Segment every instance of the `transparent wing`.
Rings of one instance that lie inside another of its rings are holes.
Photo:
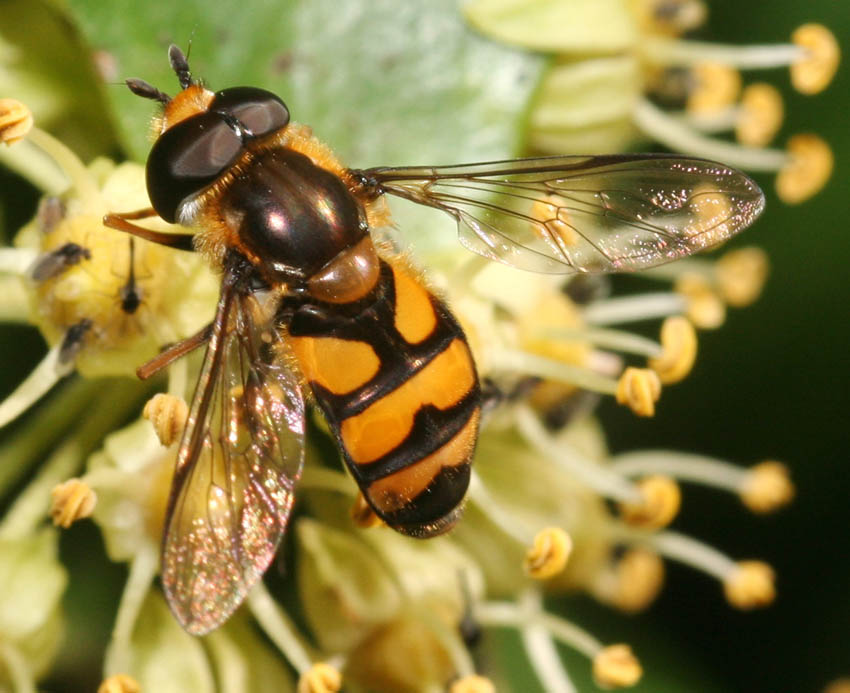
[[[294,486],[301,473],[304,447],[304,405],[297,377],[284,365],[283,342],[273,324],[257,325],[252,317],[259,313],[255,297],[237,292],[226,276],[212,333],[179,450],[166,520],[162,559],[162,580],[168,603],[183,627],[192,634],[203,634],[217,627],[236,609],[271,562],[285,530],[292,506]]]
[[[631,271],[658,265],[718,244],[749,225],[764,208],[764,196],[758,186],[744,174],[716,162],[665,155],[642,155],[553,157],[442,167],[378,168],[354,172],[366,186],[443,210],[456,217],[461,242],[468,248],[488,258],[533,271],[550,273]]]

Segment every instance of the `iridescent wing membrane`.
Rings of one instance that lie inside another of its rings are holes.
[[[255,296],[236,290],[226,276],[210,340],[178,454],[167,515],[162,558],[162,580],[169,605],[184,628],[192,634],[204,634],[228,619],[269,565],[283,535],[292,508],[294,486],[301,473],[304,445],[304,404],[297,378],[286,366],[287,359],[282,357],[283,342],[273,322],[255,325],[254,316],[260,313]]]
[[[764,207],[764,197],[758,186],[744,174],[716,162],[665,155],[640,155],[551,157],[443,167],[377,168],[356,172],[380,191],[444,210],[456,218],[461,242],[476,253],[520,268],[545,273],[634,271],[661,264],[718,244],[750,224]]]

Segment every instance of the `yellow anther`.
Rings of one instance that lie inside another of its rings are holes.
[[[726,577],[724,581],[724,591],[727,601],[733,606],[739,609],[746,610],[762,607],[771,603],[775,598],[775,573],[769,565],[761,561],[740,561]]]
[[[550,201],[537,200],[531,205],[530,216],[545,226],[545,231],[538,229],[541,235],[547,242],[556,244],[560,248],[565,249],[577,245],[579,237],[571,223],[567,212],[564,208],[565,201],[555,196],[550,196]]]
[[[299,679],[297,686],[297,693],[336,693],[342,688],[342,678],[341,674],[337,669],[326,663],[322,662],[317,662],[307,672],[303,673]]]
[[[630,525],[648,529],[657,529],[667,526],[676,517],[681,505],[681,494],[678,484],[671,478],[660,475],[646,477],[636,484],[642,498],[634,502],[624,502],[620,504],[620,509],[623,520]]]
[[[617,607],[626,612],[634,613],[644,610],[654,601],[663,586],[665,572],[663,559],[656,553],[644,548],[635,548],[626,552],[616,565],[617,589],[612,596],[611,602]]]
[[[713,329],[719,327],[725,321],[726,309],[724,303],[714,291],[706,278],[696,274],[683,274],[675,281],[674,290],[685,297],[687,301],[687,316],[698,329]]]
[[[137,681],[128,675],[124,674],[117,674],[109,677],[102,682],[99,687],[97,693],[140,693],[141,688]]]
[[[358,527],[365,528],[370,528],[379,526],[384,524],[365,499],[362,493],[358,493],[357,497],[351,507],[349,512],[352,520]]]
[[[51,505],[49,513],[54,525],[66,528],[70,527],[75,521],[90,517],[96,505],[97,497],[95,493],[86,483],[79,479],[72,478],[54,487],[51,491]]]
[[[784,105],[779,91],[771,85],[764,83],[754,83],[746,87],[742,94],[740,105],[740,112],[735,129],[736,138],[741,144],[752,147],[763,147],[771,141],[781,126],[784,116]]]
[[[791,65],[791,82],[796,90],[805,94],[813,94],[822,91],[831,81],[838,67],[840,60],[840,46],[831,31],[822,25],[811,23],[800,26],[794,31],[791,38],[793,43],[805,49],[805,57]]]
[[[492,682],[486,677],[478,675],[470,675],[457,680],[450,685],[449,693],[495,693],[496,689]]]
[[[819,192],[830,178],[834,164],[834,156],[828,144],[815,134],[801,134],[790,138],[787,147],[789,161],[778,173],[775,184],[778,197],[788,204],[799,204]]]
[[[739,492],[742,501],[750,510],[756,513],[769,513],[789,503],[794,497],[795,489],[786,466],[779,462],[773,461],[765,461],[751,468],[747,477]]]
[[[19,101],[3,97],[0,101],[0,142],[10,145],[23,139],[33,126],[33,117],[28,107]]]
[[[650,417],[655,414],[655,402],[659,400],[661,389],[661,382],[658,375],[653,370],[630,367],[625,369],[618,382],[616,394],[617,403],[629,406],[636,415]]]
[[[831,682],[824,688],[822,693],[850,693],[850,678],[840,678]]]
[[[694,217],[693,222],[686,227],[686,233],[701,247],[712,247],[726,239],[731,232],[729,225],[730,220],[734,217],[734,208],[729,196],[709,185],[699,185],[693,191],[689,205]]]
[[[182,398],[163,393],[157,393],[144,406],[142,414],[144,418],[150,420],[161,443],[167,447],[179,439],[182,434],[188,415],[188,406]]]
[[[761,248],[753,247],[747,247],[725,253],[715,264],[715,275],[718,289],[723,299],[730,305],[736,307],[750,306],[760,295],[768,274],[769,264],[767,255]]]
[[[527,575],[538,580],[544,580],[555,576],[562,572],[569,558],[573,545],[571,538],[563,529],[556,527],[551,527],[541,530],[535,537],[532,547],[528,549],[524,561],[524,569]]]
[[[625,644],[617,644],[604,647],[593,659],[593,677],[598,686],[605,688],[626,687],[635,685],[640,679],[642,675],[642,667],[629,646]]]
[[[692,71],[694,86],[688,97],[686,106],[688,113],[699,114],[710,114],[719,112],[736,101],[741,89],[741,75],[734,67],[718,63],[703,63],[695,66]]]
[[[688,375],[692,368],[696,358],[697,348],[697,338],[696,331],[690,321],[682,316],[669,316],[662,325],[660,339],[663,351],[662,356],[648,360],[648,365],[657,373],[662,384],[669,384],[678,382]]]

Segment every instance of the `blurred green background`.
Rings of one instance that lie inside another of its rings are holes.
[[[646,679],[638,690],[817,691],[832,678],[850,674],[850,432],[848,394],[850,387],[850,315],[848,192],[850,81],[846,65],[826,92],[810,98],[792,92],[784,69],[757,75],[776,85],[786,98],[787,118],[779,142],[796,132],[817,132],[833,146],[837,168],[824,192],[799,207],[787,207],[774,198],[772,176],[756,176],[768,194],[768,211],[740,243],[760,245],[769,251],[773,270],[762,299],[750,308],[730,311],[726,324],[716,332],[702,332],[696,369],[684,383],[665,391],[655,419],[639,420],[609,402],[599,411],[613,450],[665,447],[696,451],[746,464],[773,457],[789,464],[799,492],[793,505],[771,517],[754,517],[727,495],[688,486],[675,528],[717,546],[735,558],[763,557],[778,570],[778,600],[772,608],[743,614],[727,608],[716,582],[670,563],[667,585],[655,607],[639,617],[623,617],[582,598],[566,600],[561,607],[605,641],[629,641],[646,666]],[[149,1],[140,17],[129,3],[73,0],[67,5],[81,12],[83,32],[96,48],[138,56],[131,68],[120,61],[113,67],[116,80],[136,75],[167,87],[164,45],[173,40],[184,45],[193,36],[193,65],[217,87],[245,82],[274,56],[280,71],[265,69],[265,86],[294,97],[301,107],[297,118],[313,124],[324,138],[344,137],[351,120],[321,115],[359,90],[380,89],[382,76],[395,74],[396,65],[374,63],[366,45],[362,60],[353,66],[359,77],[340,86],[333,73],[347,47],[323,40],[323,21],[339,29],[346,13],[319,13],[309,25],[285,3],[246,13],[245,4]],[[92,98],[119,89],[118,104],[134,99],[117,85],[81,94],[79,85],[93,80],[91,69],[49,35],[74,36],[76,30],[46,5],[1,0],[0,36],[24,36],[33,75],[46,66],[64,65],[51,88],[65,99],[81,101],[74,118],[53,125],[84,154],[122,152],[111,106],[105,98],[92,115]],[[469,94],[458,93],[443,102],[410,100],[391,113],[381,101],[372,112],[354,114],[364,125],[386,114],[387,125],[372,142],[347,142],[354,164],[449,163],[454,139],[482,114],[464,110]],[[746,43],[782,41],[801,23],[815,20],[831,28],[843,46],[850,46],[850,5],[832,0],[750,2],[711,0],[709,22],[699,35],[715,41]],[[109,622],[121,587],[122,568],[107,565],[92,527],[78,527],[65,534],[63,549],[72,572],[71,614],[78,619],[99,611],[100,635]],[[0,388],[7,393],[42,354],[42,339],[30,328],[2,327]],[[6,240],[33,213],[36,193],[0,169],[0,220]],[[308,90],[288,68],[288,47],[296,40],[310,45],[327,79],[327,89]],[[486,138],[466,145],[487,152],[488,140],[515,138],[521,109],[488,104]],[[92,680],[72,677],[71,661],[83,668],[98,662],[97,641],[79,642],[64,657],[64,684],[57,678],[50,689],[83,690]],[[143,151],[148,108],[135,108],[136,121],[123,114],[118,128],[129,135],[127,151]],[[399,14],[398,36],[412,19],[403,0],[374,2],[382,18]],[[410,132],[437,152],[430,162],[399,158],[417,151]],[[448,70],[455,58],[450,35],[434,42]],[[617,279],[622,291],[646,287],[639,278]],[[397,58],[412,65],[431,58],[412,51]],[[85,575],[103,571],[112,581],[92,584]],[[528,59],[526,77],[539,68],[534,59]],[[250,49],[232,37],[251,36]]]

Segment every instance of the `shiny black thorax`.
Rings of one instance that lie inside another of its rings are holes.
[[[267,280],[294,283],[308,279],[343,251],[356,244],[368,231],[362,207],[338,177],[313,163],[307,156],[293,150],[280,147],[260,152],[234,177],[220,197],[219,204],[224,221],[237,233],[240,240],[251,253],[260,259],[262,273]]]

